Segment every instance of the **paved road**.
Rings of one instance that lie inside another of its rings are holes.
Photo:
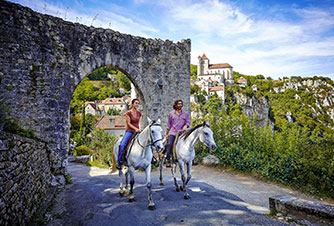
[[[73,184],[66,186],[65,191],[60,194],[52,214],[52,219],[48,225],[115,225],[119,226],[124,225],[204,225],[284,225],[286,224],[267,217],[263,213],[269,213],[269,205],[268,200],[269,196],[288,194],[304,198],[310,198],[299,193],[251,178],[213,168],[202,166],[193,166],[193,177],[189,183],[188,190],[191,200],[183,200],[183,192],[176,192],[169,169],[164,169],[164,186],[159,186],[159,173],[157,169],[152,172],[153,196],[156,206],[154,211],[148,210],[147,193],[144,172],[136,172],[135,177],[136,182],[134,188],[135,202],[129,203],[127,197],[119,197],[119,182],[118,173],[111,174],[109,170],[86,166],[70,162],[68,169],[72,176]]]

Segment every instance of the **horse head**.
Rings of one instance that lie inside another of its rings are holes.
[[[214,140],[213,135],[213,133],[211,129],[209,124],[206,122],[204,122],[200,131],[199,137],[200,141],[204,143],[211,151],[216,151],[217,147]]]
[[[148,117],[147,116],[149,126],[150,128],[150,136],[152,144],[155,146],[157,151],[159,151],[164,148],[163,144],[162,139],[163,141],[163,131],[161,127],[161,123],[160,119],[156,120],[152,120]]]

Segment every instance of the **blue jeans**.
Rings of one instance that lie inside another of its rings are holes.
[[[169,135],[169,136],[166,147],[166,151],[167,155],[166,159],[169,160],[170,160],[170,156],[172,151],[174,141],[176,136],[174,135]]]
[[[122,164],[124,162],[120,160],[122,159],[121,158],[128,143],[131,137],[134,133],[136,131],[126,131],[123,137],[119,146],[118,159],[118,163]]]

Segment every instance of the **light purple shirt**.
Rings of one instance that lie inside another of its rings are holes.
[[[167,124],[167,128],[169,131],[169,135],[176,135],[178,131],[182,131],[182,129],[186,124],[189,128],[190,126],[190,118],[187,112],[183,111],[181,111],[180,115],[175,111],[177,110],[173,110],[169,115]]]

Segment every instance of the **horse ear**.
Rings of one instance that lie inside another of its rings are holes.
[[[147,118],[149,126],[152,122],[152,121],[148,116]]]
[[[161,120],[159,118],[157,121],[158,124],[161,124]]]

